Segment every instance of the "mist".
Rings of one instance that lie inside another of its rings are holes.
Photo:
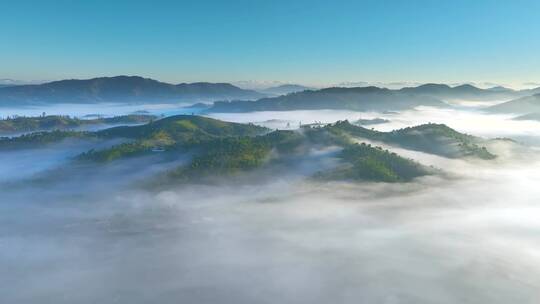
[[[384,148],[442,170],[444,174],[422,177],[408,183],[377,183],[321,182],[309,178],[317,169],[334,167],[336,149],[312,150],[301,160],[293,160],[283,167],[261,169],[242,177],[225,179],[215,183],[179,184],[156,190],[140,186],[155,175],[187,162],[191,157],[184,154],[172,159],[157,155],[114,162],[107,166],[88,167],[73,162],[73,157],[86,148],[83,143],[61,143],[44,149],[19,151],[19,158],[10,151],[1,151],[0,198],[0,303],[319,303],[535,303],[539,301],[540,275],[539,207],[540,159],[536,145],[540,136],[539,123],[510,120],[511,116],[489,115],[474,111],[421,108],[399,113],[364,113],[341,111],[264,112],[244,114],[216,114],[211,116],[228,121],[251,122],[276,128],[296,128],[299,123],[332,122],[337,120],[382,117],[391,122],[372,126],[380,131],[430,122],[445,123],[457,130],[484,137],[529,137],[533,140],[518,143],[496,142],[488,148],[500,157],[493,161],[451,159],[390,146]]]
[[[184,108],[187,104],[162,104],[156,103],[140,104],[118,103],[99,103],[95,104],[48,104],[18,107],[2,106],[1,113],[2,118],[9,116],[39,116],[45,113],[48,115],[67,115],[82,118],[94,115],[113,116],[124,115],[136,113],[142,111],[145,113],[158,115],[165,114],[169,115],[187,113],[193,112],[193,109]]]
[[[354,122],[359,119],[366,119],[383,118],[390,122],[367,126],[380,131],[387,131],[429,123],[438,123],[445,124],[458,131],[486,138],[508,137],[518,140],[523,140],[530,144],[540,145],[540,122],[525,120],[512,120],[517,115],[499,114],[485,114],[479,109],[461,109],[457,108],[445,109],[421,106],[412,110],[397,112],[361,112],[337,110],[312,110],[256,112],[246,113],[214,113],[208,116],[218,119],[244,123],[251,122],[275,129],[293,129],[298,128],[299,124],[309,124],[318,122],[325,123],[332,123],[338,120],[347,120]]]

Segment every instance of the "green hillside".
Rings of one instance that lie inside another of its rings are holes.
[[[235,174],[278,163],[291,157],[305,155],[310,146],[317,145],[339,145],[344,149],[337,156],[341,164],[334,170],[318,172],[315,177],[319,179],[330,180],[361,180],[387,182],[402,182],[409,181],[416,177],[430,174],[429,170],[417,163],[380,148],[364,144],[359,145],[346,141],[342,141],[331,134],[321,134],[329,132],[323,129],[313,130],[310,137],[305,134],[293,131],[275,131],[262,136],[218,139],[204,144],[200,148],[201,153],[195,156],[189,164],[176,169],[170,172],[167,177],[173,180],[187,181],[207,177]],[[331,139],[327,141],[319,141],[315,138],[321,139],[326,137]]]
[[[345,162],[342,166],[335,170],[320,173],[317,177],[326,179],[359,180],[378,181],[387,182],[404,182],[409,181],[417,177],[430,174],[429,170],[420,164],[409,159],[401,157],[396,154],[383,149],[379,147],[373,147],[368,144],[363,143],[359,144],[354,144],[346,146],[339,156]]]
[[[299,160],[306,159],[312,150],[332,148],[341,151],[332,156],[339,164],[331,169],[312,168],[317,172],[316,177],[323,180],[361,180],[387,182],[406,182],[423,175],[432,174],[431,170],[412,160],[404,158],[390,151],[364,143],[359,143],[363,139],[378,141],[411,149],[451,157],[474,157],[489,159],[496,157],[478,144],[483,140],[472,136],[460,133],[444,125],[436,124],[429,124],[387,132],[381,132],[350,124],[348,121],[341,121],[321,127],[304,126],[297,131],[279,131],[269,132],[269,129],[251,124],[231,123],[205,117],[189,115],[178,115],[151,122],[143,125],[115,127],[95,132],[55,131],[49,132],[38,132],[18,137],[0,139],[0,148],[11,148],[15,147],[34,148],[71,138],[99,140],[122,139],[128,142],[98,150],[92,149],[80,155],[77,159],[88,163],[99,162],[106,164],[111,161],[146,155],[162,155],[167,156],[192,155],[191,161],[186,165],[171,169],[160,179],[169,182],[187,182],[210,177],[238,174],[276,164],[290,164],[291,160]]]
[[[32,117],[20,117],[8,118],[0,120],[0,133],[9,134],[7,133],[29,132],[55,130],[66,130],[95,125],[106,124],[135,124],[146,123],[158,117],[151,115],[138,115],[132,114],[107,118],[85,119],[79,119],[74,117],[55,115]]]
[[[158,150],[169,150],[182,149],[222,137],[253,136],[270,131],[266,128],[250,124],[242,124],[226,122],[200,116],[186,115],[179,115],[169,117],[143,125],[130,127],[126,126],[111,128],[94,133],[101,138],[123,138],[132,139],[133,141],[115,146],[105,150],[95,151],[90,151],[81,156],[82,159],[89,159],[103,161],[109,161],[120,158],[134,156],[152,152]]]
[[[16,137],[0,137],[0,150],[10,149],[33,148],[38,148],[68,139],[97,139],[94,133],[90,132],[68,131],[55,130],[53,131],[45,131],[26,134]]]
[[[408,149],[429,153],[451,158],[474,157],[482,159],[492,159],[497,157],[480,144],[486,141],[480,138],[458,132],[451,128],[443,124],[435,124],[431,123],[387,132],[382,132],[364,128],[363,127],[351,124],[347,121],[342,121],[324,127],[334,134],[347,135],[355,137],[368,139],[402,147]]]

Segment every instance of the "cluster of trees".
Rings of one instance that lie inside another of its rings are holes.
[[[92,139],[98,138],[91,132],[67,131],[57,130],[47,132],[45,131],[26,134],[16,137],[0,137],[0,149],[34,148],[61,141],[69,138],[84,139]]]
[[[266,141],[247,137],[241,137],[239,138],[229,138],[217,139],[204,145],[199,150],[201,153],[195,156],[191,162],[186,166],[181,167],[171,172],[168,176],[174,179],[187,180],[208,176],[225,175],[229,175],[239,172],[243,172],[257,168],[263,165],[271,150],[271,146]]]
[[[17,132],[24,132],[43,131],[60,129],[61,130],[72,129],[86,125],[107,124],[136,124],[149,122],[156,118],[156,116],[150,115],[135,114],[118,116],[108,118],[80,119],[75,117],[71,117],[67,115],[45,115],[45,112],[42,116],[28,117],[23,116],[9,117],[0,121],[0,132],[4,133]]]
[[[339,169],[332,174],[339,175],[343,178],[359,180],[372,180],[388,182],[400,182],[409,181],[417,177],[429,174],[429,171],[423,166],[417,163],[412,160],[401,157],[394,153],[379,147],[373,147],[368,144],[362,143],[347,146],[341,153],[340,157],[352,165],[343,169]]]

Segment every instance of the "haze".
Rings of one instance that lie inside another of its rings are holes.
[[[302,171],[274,176],[255,176],[249,184],[234,184],[178,186],[156,192],[142,190],[127,183],[168,167],[144,166],[145,160],[120,162],[106,172],[87,170],[77,174],[63,173],[46,185],[18,183],[3,187],[1,251],[3,298],[8,303],[80,303],[109,302],[132,303],[158,302],[212,303],[223,301],[230,303],[274,302],[297,303],[356,303],[360,301],[379,303],[456,303],[464,301],[483,303],[534,303],[537,299],[540,277],[540,244],[535,236],[540,228],[536,220],[540,193],[535,186],[540,180],[537,168],[540,161],[535,147],[510,148],[503,145],[496,149],[504,157],[492,163],[452,160],[409,151],[407,156],[444,169],[450,176],[425,178],[406,184],[351,183],[341,182],[323,185],[300,178]],[[396,123],[381,127],[390,129],[423,121],[447,122],[448,117],[472,116],[452,125],[464,131],[480,135],[527,135],[539,139],[538,123],[515,123],[502,118],[457,111],[453,113],[428,109],[391,115]],[[18,157],[17,171],[39,176],[61,167],[79,148],[72,143],[54,151],[35,150],[32,157]],[[281,119],[297,118],[330,121],[365,115],[351,112],[280,112]],[[220,116],[227,120],[262,122],[277,118],[275,113],[259,113],[252,115]],[[17,178],[9,168],[13,165],[8,152],[2,152],[3,171],[1,181]],[[469,121],[492,121],[497,128],[480,129]],[[375,116],[385,116],[380,113],[368,113]]]

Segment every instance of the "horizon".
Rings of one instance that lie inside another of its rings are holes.
[[[293,82],[270,81],[258,82],[253,81],[219,82],[200,81],[188,82],[182,82],[176,83],[134,74],[135,75],[119,74],[121,75],[100,76],[85,78],[71,78],[51,80],[31,81],[24,81],[7,78],[0,78],[0,85],[10,86],[33,85],[37,85],[66,80],[88,80],[102,78],[129,77],[137,77],[154,80],[160,82],[176,85],[183,84],[206,83],[216,83],[231,84],[242,89],[253,90],[264,90],[289,85],[305,86],[309,89],[321,89],[335,87],[345,88],[364,87],[371,87],[371,86],[396,90],[403,88],[413,87],[417,87],[425,85],[445,85],[453,88],[465,85],[470,85],[482,89],[487,89],[501,87],[518,91],[523,90],[540,88],[540,83],[528,82],[516,87],[510,85],[497,83],[483,82],[480,83],[472,82],[446,83],[442,82],[394,82],[387,83],[381,82],[370,82],[364,81],[348,82],[332,83],[324,85],[317,85]]]
[[[494,84],[518,89],[540,86],[540,62],[533,60],[540,51],[540,41],[532,38],[540,23],[535,16],[540,6],[537,1],[522,1],[518,3],[501,3],[491,0],[470,2],[462,0],[447,4],[428,1],[397,1],[390,4],[377,1],[342,1],[338,3],[327,3],[323,1],[276,1],[264,4],[241,1],[222,3],[218,1],[161,1],[150,5],[143,1],[91,2],[72,1],[68,2],[27,1],[4,6],[0,16],[0,25],[5,30],[4,39],[11,42],[0,51],[0,58],[4,60],[1,78],[13,79],[22,83],[54,81],[64,79],[83,79],[124,74],[139,75],[169,83],[224,82],[254,87],[272,83],[323,87],[346,83],[392,84],[397,83]]]

